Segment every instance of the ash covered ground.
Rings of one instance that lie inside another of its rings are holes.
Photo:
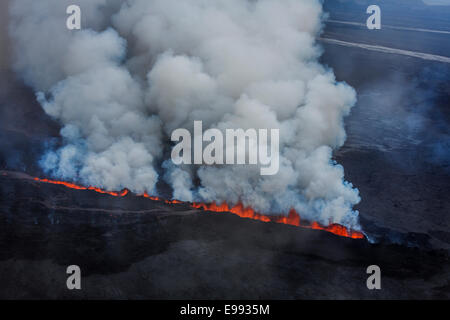
[[[25,175],[12,172],[0,172],[1,212],[1,278],[0,298],[86,298],[218,299],[377,298],[449,298],[449,269],[448,252],[444,250],[426,250],[422,248],[409,248],[404,245],[371,244],[365,240],[344,238],[325,232],[239,218],[231,214],[197,211],[185,205],[171,205],[130,195],[123,198],[102,195],[95,192],[74,190],[54,185],[38,183]],[[380,265],[383,273],[382,291],[369,291],[366,286],[366,267],[372,264]],[[65,267],[77,263],[82,269],[82,291],[67,291]]]
[[[129,195],[120,199],[90,191],[79,191],[33,181],[29,176],[43,176],[36,162],[49,142],[58,137],[59,127],[43,113],[32,91],[20,82],[10,70],[2,66],[0,81],[0,207],[0,298],[10,299],[19,298],[111,298],[198,299],[221,298],[245,299],[346,298],[385,298],[389,299],[450,298],[450,228],[449,97],[450,68],[448,64],[324,43],[323,63],[333,68],[338,79],[348,82],[358,92],[358,103],[346,120],[347,142],[333,157],[344,166],[346,178],[360,190],[362,200],[358,207],[362,229],[378,243],[339,237],[325,232],[242,219],[231,214],[220,214],[195,210],[185,205],[171,205]],[[322,36],[358,43],[375,43],[390,47],[439,54],[445,51],[449,35],[428,35],[388,29],[370,39],[362,28],[330,22]],[[66,267],[72,264],[80,265],[82,272],[82,291],[68,291],[66,287]],[[382,290],[368,290],[366,268],[375,263],[382,270]],[[356,16],[346,7],[329,6],[333,18],[350,20]],[[403,16],[402,23],[432,22],[427,18]],[[428,28],[445,28],[446,24],[437,18]]]

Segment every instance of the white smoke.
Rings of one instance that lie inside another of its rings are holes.
[[[155,188],[158,179],[163,179],[172,186],[175,198],[188,201],[242,203],[264,213],[286,213],[293,207],[305,218],[318,221],[324,224],[339,223],[358,229],[357,213],[351,208],[360,201],[357,190],[344,180],[344,168],[332,161],[332,151],[343,145],[346,137],[343,120],[355,102],[355,91],[344,83],[337,83],[332,72],[317,62],[322,50],[315,43],[322,26],[323,13],[319,0],[133,0],[124,2],[113,0],[16,0],[11,7],[11,34],[16,46],[16,68],[36,91],[44,110],[62,124],[63,148],[48,151],[41,162],[44,168],[55,176],[115,190],[125,187],[137,192],[157,192]],[[258,166],[229,165],[219,166],[174,166],[165,156],[164,148],[170,145],[170,133],[177,128],[192,128],[194,120],[202,120],[204,129],[251,128],[280,129],[280,170],[276,176],[260,176]],[[65,9],[70,4],[79,4],[83,13],[82,31],[70,31],[65,28]],[[160,178],[157,173],[160,169],[165,173]]]

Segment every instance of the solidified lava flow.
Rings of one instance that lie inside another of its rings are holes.
[[[365,237],[363,233],[354,230],[350,230],[343,226],[338,224],[331,224],[328,226],[323,226],[316,222],[313,222],[309,224],[301,223],[300,215],[296,211],[292,209],[287,216],[283,215],[266,215],[255,212],[252,208],[247,208],[240,204],[230,207],[225,203],[218,205],[214,202],[210,204],[200,203],[189,203],[177,200],[167,200],[145,194],[138,195],[154,201],[162,201],[168,204],[188,204],[192,207],[198,209],[202,209],[206,211],[221,212],[227,212],[235,214],[242,218],[246,218],[266,222],[271,222],[290,225],[299,227],[326,231],[339,236],[357,239],[364,239]],[[33,180],[40,182],[64,186],[68,188],[79,190],[91,190],[103,194],[107,194],[116,197],[125,197],[129,192],[128,188],[119,192],[107,191],[91,186],[87,187],[68,182],[55,180],[36,178]]]

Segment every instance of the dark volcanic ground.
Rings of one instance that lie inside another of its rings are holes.
[[[344,147],[335,153],[336,160],[344,166],[347,180],[353,183],[360,191],[362,202],[356,207],[360,212],[362,222],[367,231],[376,226],[402,232],[417,232],[429,236],[432,246],[450,249],[450,132],[450,65],[392,54],[382,54],[362,49],[323,44],[324,49],[323,62],[334,69],[338,79],[348,82],[357,91],[358,101],[351,114],[346,120],[346,126],[348,138]]]
[[[239,218],[231,214],[210,213],[191,209],[185,205],[170,205],[130,195],[123,198],[101,195],[92,191],[76,191],[59,186],[34,182],[26,176],[10,172],[0,172],[1,217],[0,222],[0,298],[106,298],[231,299],[357,298],[450,298],[450,264],[448,252],[441,250],[424,250],[395,245],[370,244],[365,240],[347,239],[325,232]],[[67,291],[65,268],[73,264],[79,265],[82,271],[82,291]],[[366,267],[373,264],[379,265],[382,271],[382,290],[372,291],[366,288]]]
[[[47,143],[57,143],[58,125],[46,116],[35,100],[34,94],[8,70],[0,68],[0,170],[0,192],[0,298],[236,298],[390,298],[450,298],[450,178],[450,104],[450,66],[446,64],[323,43],[323,63],[333,68],[338,79],[347,82],[357,90],[359,101],[346,121],[348,139],[344,147],[335,153],[336,160],[344,166],[347,180],[360,190],[362,200],[358,207],[363,230],[378,243],[343,238],[324,232],[242,219],[234,215],[207,213],[181,205],[168,205],[129,195],[120,199],[90,191],[77,191],[58,186],[35,182],[17,171],[43,177],[36,162]],[[422,41],[414,42],[414,33],[385,30],[370,41],[364,30],[329,24],[323,36],[363,43],[379,40],[381,45],[419,51]],[[72,264],[80,265],[82,272],[82,291],[66,290],[66,267]],[[366,288],[366,267],[373,264],[380,265],[382,274],[382,290],[372,292]],[[421,51],[437,54],[446,49],[448,37],[434,36],[423,41],[437,45]],[[334,13],[332,19],[357,21],[346,7],[341,15]],[[446,28],[445,22],[437,14],[435,21],[422,26],[428,28]],[[409,27],[415,17],[406,16],[398,19]]]

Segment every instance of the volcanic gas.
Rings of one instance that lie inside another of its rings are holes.
[[[323,226],[314,221],[310,223],[302,221],[300,215],[293,209],[291,209],[288,215],[266,215],[255,212],[252,208],[244,207],[241,203],[234,206],[230,206],[225,203],[218,205],[214,202],[209,204],[203,203],[192,203],[180,201],[175,199],[171,200],[164,199],[144,193],[137,195],[153,201],[162,201],[168,204],[189,204],[192,208],[201,209],[207,211],[229,213],[235,214],[240,217],[265,222],[277,223],[329,232],[339,236],[357,239],[364,239],[365,237],[363,233],[359,231],[349,229],[339,224],[331,224],[327,226]],[[124,189],[120,192],[114,191],[107,191],[100,188],[89,186],[87,187],[68,182],[35,177],[33,181],[44,183],[59,185],[72,189],[81,190],[87,190],[94,191],[98,193],[105,194],[116,197],[123,197],[130,193],[129,189]]]

